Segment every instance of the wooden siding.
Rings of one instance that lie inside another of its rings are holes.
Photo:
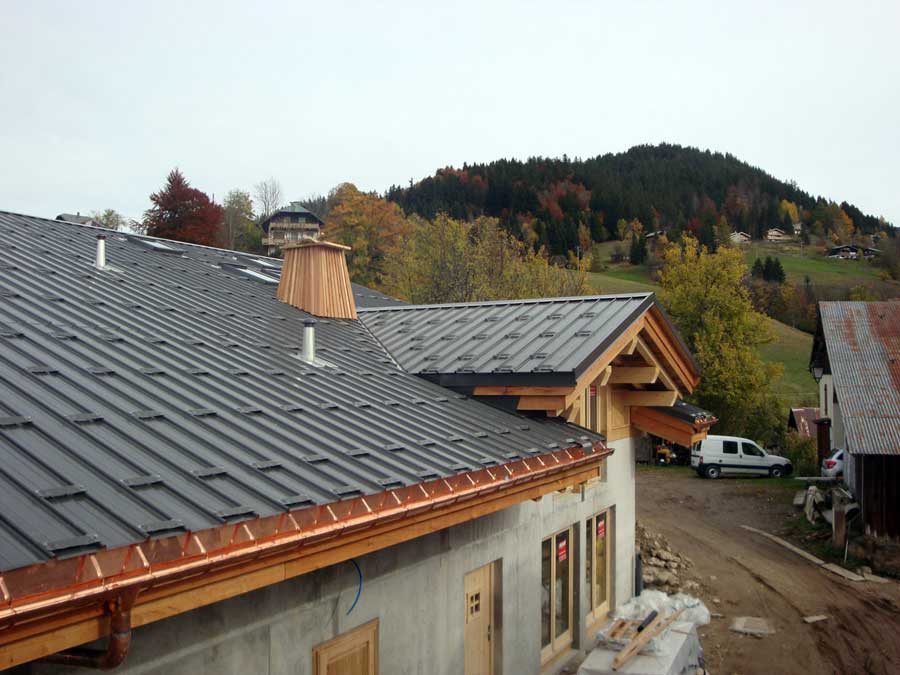
[[[284,250],[284,262],[277,292],[277,299],[319,317],[357,319],[356,307],[345,256],[348,247],[326,242],[307,241],[294,244],[286,244]]]

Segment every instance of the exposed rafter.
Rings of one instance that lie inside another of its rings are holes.
[[[656,382],[660,373],[660,368],[654,365],[650,366],[618,366],[614,365],[612,369],[611,375],[608,381],[612,384],[648,384]]]

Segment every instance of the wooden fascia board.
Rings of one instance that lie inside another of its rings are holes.
[[[566,407],[566,396],[522,396],[518,398],[517,409],[526,411],[547,410],[553,410]]]
[[[608,382],[612,384],[648,384],[656,382],[659,376],[660,370],[658,366],[639,367],[613,366]]]
[[[591,461],[574,465],[495,491],[474,499],[465,500],[371,527],[263,558],[252,558],[244,562],[143,591],[137,597],[132,613],[132,626],[137,627],[283,581],[296,576],[382,549],[498,511],[518,503],[583,483],[597,476],[601,460],[613,451],[607,450],[591,455]],[[88,606],[82,605],[60,610],[45,620],[39,617],[0,632],[0,669],[8,668],[99,639],[109,634],[109,623],[99,602]]]
[[[675,391],[626,391],[618,391],[617,394],[624,405],[633,407],[638,406],[672,406],[678,398],[678,393]]]
[[[631,410],[631,424],[641,430],[660,437],[686,447],[690,447],[694,441],[694,431],[691,425],[668,417],[656,411],[637,407]]]
[[[646,323],[655,344],[665,356],[666,360],[671,362],[678,376],[686,386],[686,390],[690,393],[699,381],[699,375],[692,359],[673,332],[672,328],[659,310],[654,306],[646,314]]]
[[[573,386],[487,386],[483,385],[474,387],[472,394],[474,396],[565,396],[572,392]]]

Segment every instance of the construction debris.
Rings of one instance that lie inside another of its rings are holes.
[[[647,619],[638,626],[637,632],[613,660],[613,670],[619,670],[633,658],[652,640],[663,634],[670,625],[681,615],[684,610],[680,608],[670,616],[665,618],[660,614],[653,612],[648,615],[649,623]]]
[[[803,621],[808,624],[816,623],[819,622],[824,621],[828,619],[828,615],[814,615],[810,616],[803,617]]]
[[[693,567],[693,562],[688,558],[673,551],[668,541],[661,535],[650,531],[639,523],[636,523],[636,541],[639,546],[643,565],[642,580],[645,589],[658,590],[668,593],[687,592],[696,593],[700,587],[699,579],[690,574],[689,570]]]
[[[626,603],[615,609],[613,614],[614,618],[633,621],[643,620],[647,615],[654,611],[665,616],[677,612],[684,612],[681,618],[682,621],[689,621],[697,625],[707,625],[710,621],[710,615],[709,611],[702,601],[695,597],[681,593],[670,596],[660,591],[644,590],[640,596],[633,598]],[[602,640],[605,634],[601,633],[597,636]]]
[[[763,618],[757,617],[736,617],[732,623],[730,630],[738,633],[750,635],[757,637],[763,637],[775,634],[775,630],[770,625],[769,621]]]
[[[810,524],[815,524],[820,516],[820,512],[825,502],[824,494],[815,486],[809,486],[806,493],[806,497],[804,505],[804,513],[807,519]]]

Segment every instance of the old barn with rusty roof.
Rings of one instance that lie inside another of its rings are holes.
[[[819,452],[824,455],[834,448],[844,449],[848,458],[844,479],[859,501],[866,530],[873,535],[900,536],[900,302],[820,302],[818,323],[809,366],[819,384]]]
[[[698,368],[651,294],[416,308],[349,282],[343,248],[322,242],[286,242],[284,261],[0,211],[0,668],[21,665],[25,672],[49,672],[66,665],[120,668],[122,672],[308,673],[495,672],[535,673],[573,649],[589,646],[593,627],[634,593],[634,447],[639,433],[703,435],[707,420],[671,407],[697,385]]]

